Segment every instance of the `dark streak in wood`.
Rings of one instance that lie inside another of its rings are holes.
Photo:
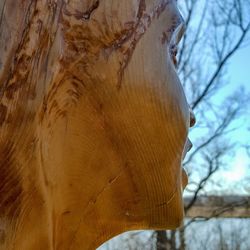
[[[4,230],[0,229],[0,245],[3,245],[5,242],[6,234]]]
[[[23,191],[21,183],[21,179],[18,175],[20,170],[17,163],[13,157],[14,153],[14,148],[12,144],[8,143],[9,145],[1,146],[0,151],[0,181],[1,179],[0,186],[0,217],[4,216],[7,218],[15,219],[18,215],[20,213],[22,197],[22,193]]]
[[[5,6],[7,0],[5,0],[3,4],[3,5],[0,17],[0,29],[1,27],[3,22],[2,22],[4,14]],[[1,34],[1,33],[0,32],[0,34]]]
[[[63,216],[66,215],[70,214],[72,212],[68,210],[66,212],[65,210],[62,214]]]
[[[2,126],[6,118],[7,111],[7,107],[5,105],[1,104],[0,105],[0,126]]]
[[[124,43],[129,40],[130,40],[131,37],[131,41],[127,49],[121,49],[123,55],[123,59],[120,63],[120,69],[118,73],[118,82],[117,87],[118,91],[121,87],[121,85],[123,78],[124,72],[128,65],[131,59],[136,46],[139,41],[146,31],[150,26],[153,19],[157,18],[158,19],[161,14],[166,8],[166,7],[169,3],[169,1],[163,1],[162,3],[155,7],[152,13],[146,13],[146,5],[145,0],[140,0],[140,2],[137,14],[137,20],[134,24],[133,28],[129,29],[128,33],[125,35],[123,35],[122,39],[121,39],[116,42],[116,43],[120,45],[115,48],[122,47],[120,43]],[[126,25],[132,25],[131,21],[130,23],[126,23]]]

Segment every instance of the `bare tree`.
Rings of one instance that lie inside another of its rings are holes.
[[[185,161],[184,166],[189,172],[190,185],[187,188],[187,194],[191,197],[188,204],[184,207],[186,212],[194,206],[200,194],[204,193],[205,188],[212,179],[215,173],[225,165],[227,155],[233,151],[236,145],[235,140],[229,140],[230,132],[238,128],[233,126],[233,122],[243,115],[246,107],[247,95],[242,87],[227,97],[223,92],[228,80],[227,67],[228,63],[235,53],[242,47],[248,44],[250,25],[250,1],[234,0],[223,1],[221,0],[205,1],[199,0],[186,0],[180,2],[180,8],[186,21],[186,32],[181,43],[178,57],[179,65],[179,74],[189,100],[191,108],[193,109],[197,118],[198,122],[195,128],[196,134],[194,144],[194,148]],[[164,231],[157,232],[157,249],[186,249],[185,236],[185,230],[187,226],[196,221],[196,219],[192,219],[189,223],[179,230],[168,233]],[[161,242],[165,244],[165,248],[161,248]],[[220,95],[220,102],[218,102],[218,95]]]

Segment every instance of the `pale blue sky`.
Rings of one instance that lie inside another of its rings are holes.
[[[228,137],[233,141],[238,143],[235,154],[233,157],[230,151],[228,154],[226,168],[224,168],[213,177],[214,183],[223,183],[223,185],[216,187],[216,185],[208,185],[208,190],[218,191],[218,193],[222,194],[227,192],[236,194],[241,193],[250,195],[250,159],[245,149],[241,145],[250,144],[250,100],[249,100],[243,116],[235,122],[231,127],[240,127]],[[245,92],[249,93],[250,98],[250,31],[247,37],[248,37],[248,46],[245,45],[240,49],[231,57],[226,66],[226,79],[228,82],[227,86],[226,86],[221,89],[213,100],[217,104],[221,104],[226,96],[232,95],[241,85],[245,87]],[[203,10],[203,6],[207,1],[200,1],[199,0],[195,15],[198,21],[202,13],[199,12]],[[196,141],[194,139],[201,136],[202,131],[194,127],[191,131],[190,136],[191,140]],[[246,9],[245,16],[249,15],[249,11]],[[237,36],[237,30],[235,30],[235,36]],[[184,3],[180,1],[180,6]],[[192,21],[195,22],[196,18]],[[199,121],[197,121],[198,126]]]
[[[239,145],[247,144],[250,145],[250,99],[247,105],[249,105],[246,109],[243,116],[235,123],[232,125],[240,128],[231,134],[232,141],[236,141],[238,144],[235,154],[232,158],[228,157],[228,162],[226,167],[216,173],[213,179],[214,183],[210,184],[209,183],[206,189],[208,191],[215,192],[219,194],[241,194],[250,195],[250,160],[244,148]],[[231,94],[237,90],[241,84],[244,86],[246,92],[250,93],[250,45],[241,49],[234,54],[228,63],[227,68],[227,74],[228,84],[219,95],[218,94],[215,101],[218,103],[222,102],[225,97]],[[195,126],[191,133],[191,139],[192,141],[192,132],[194,137],[195,135]],[[223,183],[222,187],[213,184],[218,182],[219,184]]]
[[[228,93],[237,89],[242,84],[245,88],[246,92],[250,93],[250,45],[238,51],[232,58],[228,66],[228,73],[230,82],[226,89]],[[227,173],[224,173],[223,176],[229,183],[232,182],[237,186],[236,192],[241,191],[247,194],[250,194],[249,190],[250,184],[247,189],[247,187],[242,187],[241,183],[247,184],[241,181],[248,180],[248,184],[250,181],[250,160],[246,152],[243,148],[239,148],[237,151],[233,161],[229,166]],[[236,138],[233,138],[243,144],[250,144],[250,126],[250,112],[249,110],[250,106],[250,102],[248,102],[245,115],[239,120],[239,124],[242,127],[231,135]]]
[[[241,85],[245,86],[245,91],[249,93],[250,95],[250,46],[244,48],[239,50],[232,58],[228,66],[228,73],[230,82],[226,89],[227,92],[229,93],[235,90]],[[240,122],[244,123],[243,124],[243,127],[233,134],[237,135],[237,139],[240,139],[243,143],[247,143],[250,144],[249,139],[250,141],[250,131],[246,131],[248,127],[250,130],[250,109],[249,111],[250,105],[250,100],[248,103],[248,108],[247,106],[246,111],[245,118],[244,116]]]
[[[239,83],[240,84],[243,84],[249,92],[250,90],[250,46],[243,48],[238,51],[237,52],[230,61],[229,65],[228,70],[230,73],[230,83],[233,87],[237,87]]]

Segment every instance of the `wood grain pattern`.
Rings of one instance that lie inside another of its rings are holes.
[[[194,118],[190,114],[189,108],[175,69],[171,48],[177,44],[183,32],[183,22],[176,6],[176,1],[168,0],[123,0],[119,1],[101,0],[6,0],[0,2],[0,219],[0,249],[16,249],[20,250],[39,249],[94,249],[110,238],[125,231],[136,229],[155,229],[176,228],[182,223],[183,215],[182,189],[187,180],[186,175],[182,173],[181,162],[189,146],[187,135],[190,124],[193,125]]]

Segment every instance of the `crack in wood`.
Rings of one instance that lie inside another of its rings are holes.
[[[121,177],[125,170],[128,166],[129,165],[124,165],[126,166],[122,169],[121,169],[119,173],[114,176],[116,177],[111,178],[108,182],[97,194],[94,198],[90,199],[90,200],[84,209],[83,215],[80,220],[78,224],[74,234],[71,240],[70,246],[69,249],[71,249],[75,240],[76,240],[76,237],[84,218],[86,212],[90,205],[94,205],[102,194],[115,182]]]
[[[86,11],[82,12],[78,10],[75,10],[75,13],[72,13],[65,8],[64,9],[64,14],[68,16],[74,16],[77,20],[81,20],[86,21],[90,20],[91,16],[96,9],[98,8],[100,3],[99,0],[96,0]]]
[[[96,10],[99,6],[99,0],[96,0],[92,6],[86,11],[82,14],[82,19],[87,20],[89,20],[91,16],[91,15],[95,9]]]

